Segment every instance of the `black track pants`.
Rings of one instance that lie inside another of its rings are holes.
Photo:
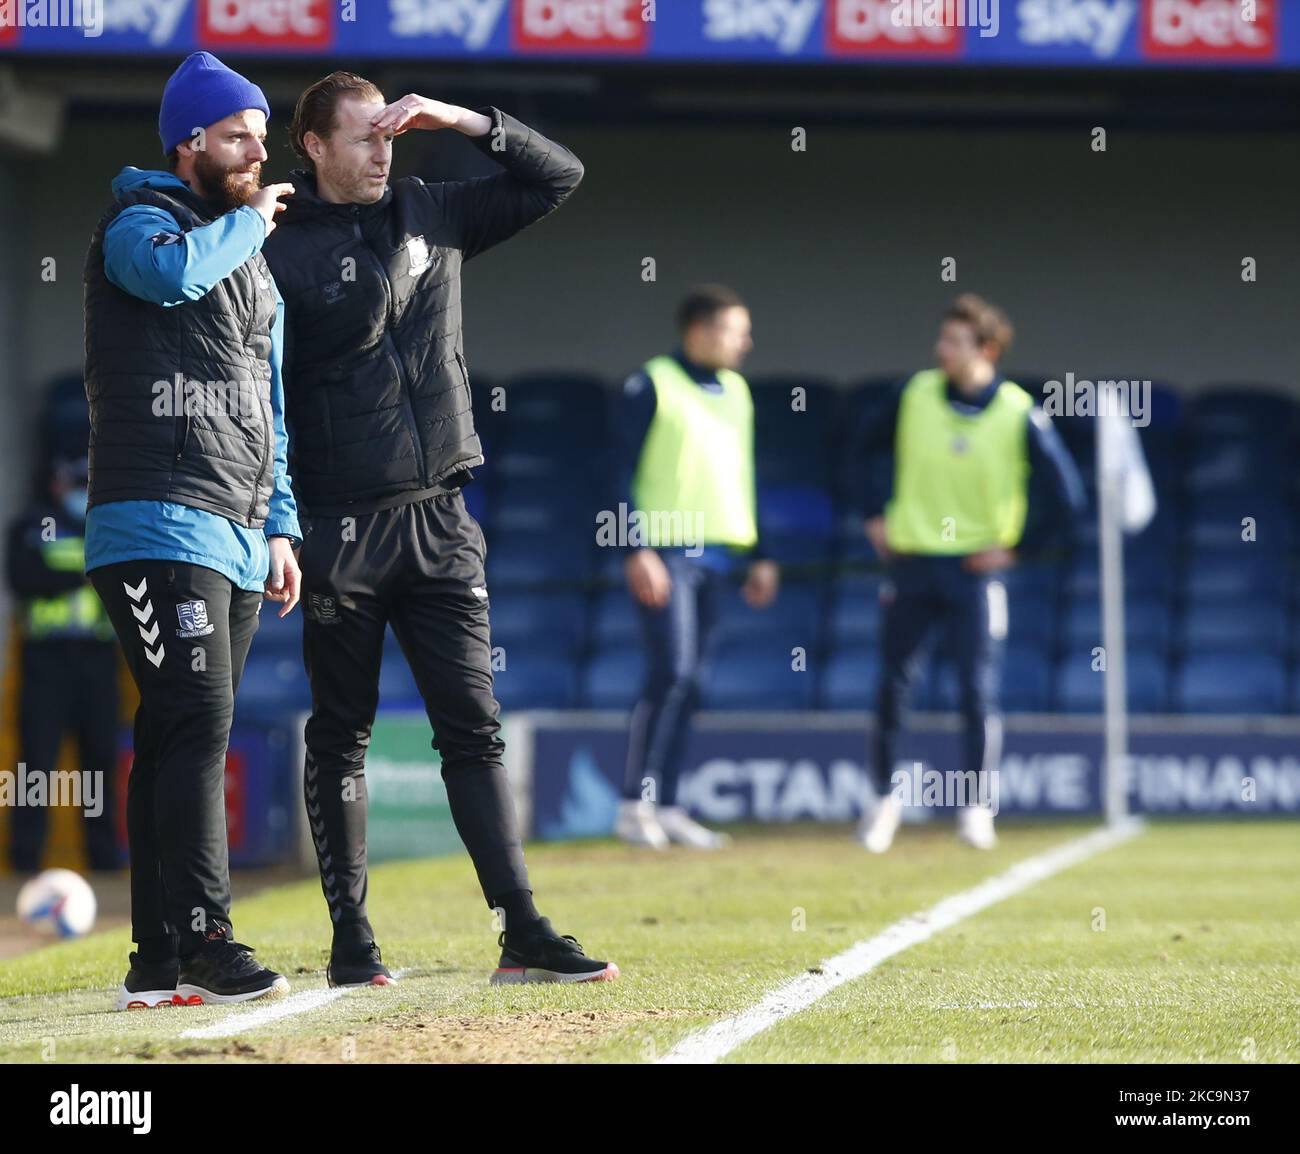
[[[306,727],[305,803],[321,870],[322,886],[335,926],[367,922],[366,791],[363,766],[379,698],[379,672],[386,626],[390,621],[420,690],[433,731],[454,822],[474,864],[482,889],[490,907],[503,894],[529,888],[516,817],[502,760],[504,749],[493,690],[483,534],[457,490],[398,507],[350,517],[306,517],[300,561],[303,575],[304,655],[312,693],[312,713]]]
[[[240,589],[217,571],[194,565],[165,561],[131,561],[99,568],[89,574],[114,626],[141,697],[134,730],[134,760],[128,783],[127,822],[130,853],[133,939],[138,942],[178,934],[182,954],[195,949],[200,935],[224,924],[228,929],[231,903],[225,811],[225,766],[235,695],[259,617],[262,593]]]

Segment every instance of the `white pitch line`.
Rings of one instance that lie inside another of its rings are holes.
[[[1079,862],[1131,839],[1144,827],[1140,821],[1130,820],[1102,829],[1021,862],[1002,873],[966,891],[943,899],[926,911],[902,919],[871,938],[863,940],[824,962],[819,973],[808,973],[783,983],[750,1009],[689,1035],[659,1060],[659,1064],[699,1064],[716,1062],[772,1025],[807,1008],[843,984],[864,975],[889,958]]]
[[[247,1010],[234,1013],[206,1026],[192,1028],[183,1032],[180,1037],[199,1039],[229,1037],[257,1028],[281,1019],[312,1011],[348,994],[368,986],[332,987],[306,991]],[[399,979],[410,971],[400,970],[394,972],[394,977]]]

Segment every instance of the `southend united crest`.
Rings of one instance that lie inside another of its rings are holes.
[[[333,595],[311,593],[307,595],[306,615],[313,620],[326,625],[338,623],[338,601]]]
[[[415,277],[430,267],[432,260],[427,243],[423,235],[418,235],[409,238],[406,245],[409,259],[409,276]]]
[[[176,632],[179,638],[195,638],[211,634],[215,627],[209,623],[205,600],[195,600],[178,603],[176,608],[180,627]]]

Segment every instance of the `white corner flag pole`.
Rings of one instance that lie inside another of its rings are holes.
[[[1097,415],[1096,462],[1099,530],[1105,736],[1103,768],[1104,811],[1109,824],[1118,824],[1128,817],[1128,745],[1123,537],[1123,510],[1126,456],[1121,439],[1125,434],[1120,415],[1103,411]]]

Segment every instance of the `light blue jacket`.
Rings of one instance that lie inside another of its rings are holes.
[[[270,380],[275,449],[269,515],[264,529],[254,530],[207,511],[164,501],[123,501],[94,506],[86,516],[86,570],[130,560],[168,560],[200,565],[221,573],[242,589],[262,590],[269,571],[268,537],[302,537],[288,471],[282,371],[284,336],[284,303],[276,288],[276,319],[271,333]],[[104,237],[105,274],[113,284],[136,297],[166,308],[202,298],[261,248],[266,231],[262,215],[248,205],[232,210],[205,225],[184,233],[174,217],[154,205],[126,207],[113,221]],[[140,187],[163,190],[186,187],[173,173],[124,168],[112,182],[114,197]]]

